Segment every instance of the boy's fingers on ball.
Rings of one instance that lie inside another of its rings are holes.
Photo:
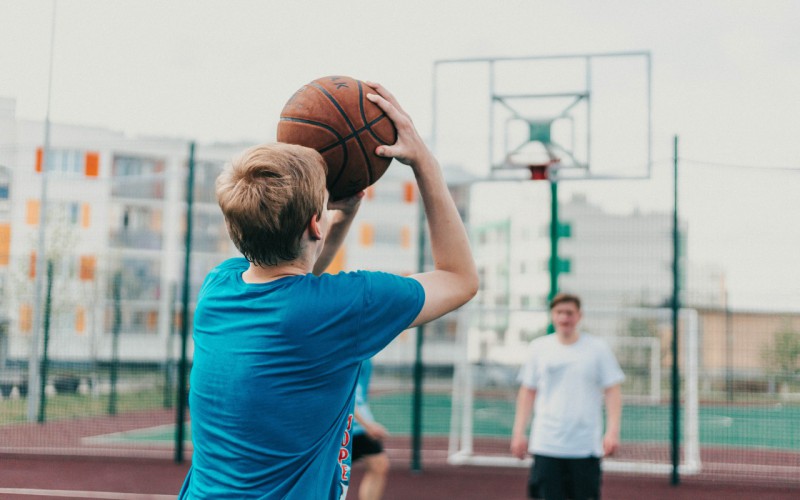
[[[379,95],[383,97],[394,105],[399,107],[397,100],[393,94],[384,87],[378,83],[374,82],[365,82],[370,86],[374,88]]]
[[[397,121],[403,118],[408,118],[406,114],[400,111],[392,102],[377,94],[370,93],[366,95],[368,99],[380,107],[397,127]]]

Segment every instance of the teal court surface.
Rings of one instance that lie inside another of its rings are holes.
[[[778,451],[800,451],[800,406],[772,404],[767,405],[715,406],[700,406],[698,415],[701,446],[772,449]],[[669,405],[625,405],[623,412],[622,443],[665,443],[669,442],[671,426]],[[475,398],[473,413],[473,435],[501,440],[510,438],[514,414],[514,401]],[[394,436],[411,434],[412,396],[408,393],[389,393],[373,397],[370,404],[377,420],[383,423]],[[92,443],[138,444],[171,446],[175,439],[175,425],[169,424],[107,434],[96,435],[84,439]],[[451,424],[451,395],[437,394],[426,394],[423,399],[422,418],[424,436],[448,436]],[[186,423],[185,431],[186,441],[191,441],[191,425]]]

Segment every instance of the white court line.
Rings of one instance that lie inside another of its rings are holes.
[[[144,494],[112,492],[84,491],[58,490],[35,489],[13,488],[0,488],[0,494],[15,495],[33,495],[49,497],[62,497],[92,499],[115,500],[174,500],[177,495]]]

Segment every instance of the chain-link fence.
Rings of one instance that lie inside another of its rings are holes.
[[[2,450],[172,457],[175,449],[185,207],[181,196],[151,199],[123,190],[110,199],[107,251],[90,256],[80,235],[62,235],[44,270],[40,297],[36,298],[36,258],[31,253],[12,254],[3,274],[3,305],[0,326],[0,427]],[[681,366],[682,464],[693,442],[699,449],[698,467],[687,472],[736,478],[796,482],[800,472],[800,366],[800,310],[795,251],[799,243],[800,175],[794,170],[716,165],[682,159],[679,179],[680,304],[693,323],[681,323]],[[470,321],[455,313],[425,327],[421,349],[414,332],[405,332],[375,359],[371,401],[375,415],[393,434],[389,449],[397,456],[413,457],[412,438],[419,431],[422,458],[455,456],[467,438],[474,452],[486,445],[489,455],[510,457],[507,451],[517,386],[516,374],[529,340],[546,333],[548,320],[544,307],[550,288],[550,185],[545,182],[476,183],[458,188],[460,208],[467,218],[482,282],[479,295],[469,307]],[[659,162],[650,180],[562,182],[559,186],[559,288],[582,295],[587,313],[582,326],[611,342],[626,374],[621,459],[661,465],[669,463],[672,327],[666,309],[671,305],[673,245],[671,163]],[[196,229],[190,265],[191,301],[208,269],[233,253],[211,193],[215,164],[199,184],[193,222]],[[365,237],[357,221],[346,244],[345,268],[357,268],[376,251],[389,268],[416,252],[417,212],[406,200],[395,246]],[[407,178],[387,176],[364,203],[359,219],[378,220],[398,214],[395,196],[408,197]],[[34,342],[35,316],[48,314]]]

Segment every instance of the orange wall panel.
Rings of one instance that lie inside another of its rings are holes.
[[[83,203],[81,209],[81,226],[84,228],[89,228],[91,224],[91,206],[87,203]]]
[[[75,323],[75,329],[77,334],[81,336],[85,334],[86,328],[86,310],[82,307],[78,307],[76,312]]]
[[[32,322],[33,314],[32,307],[28,304],[23,304],[20,306],[19,323],[20,331],[24,333],[30,333],[32,330]]]
[[[99,173],[99,153],[95,152],[86,152],[85,157],[85,177],[98,177]]]
[[[346,261],[346,250],[344,246],[341,246],[337,252],[332,261],[327,268],[325,272],[332,274],[336,274],[344,270],[345,265]]]
[[[11,233],[10,229],[10,224],[6,223],[0,225],[0,266],[8,266],[9,262],[10,250],[10,239]]]
[[[37,256],[35,251],[32,251],[30,255],[29,277],[31,279],[35,278],[36,274],[36,270]]]
[[[372,225],[367,223],[363,223],[360,228],[360,242],[362,246],[369,247],[373,245],[374,239],[374,229]]]
[[[158,311],[148,311],[147,314],[147,327],[148,331],[154,331],[157,329],[158,315]]]
[[[409,226],[403,226],[401,229],[401,248],[410,248],[412,241],[411,234],[411,230]]]
[[[40,216],[40,204],[38,200],[29,199],[26,204],[26,224],[31,225],[38,225]]]
[[[42,172],[43,154],[43,148],[37,148],[36,152],[35,169],[36,172],[40,173]]]
[[[416,198],[416,185],[411,182],[405,182],[403,186],[404,196],[404,201],[407,203],[413,203]]]
[[[89,281],[94,280],[95,275],[96,261],[96,257],[91,255],[85,255],[80,257],[80,271],[79,275],[81,281]]]

